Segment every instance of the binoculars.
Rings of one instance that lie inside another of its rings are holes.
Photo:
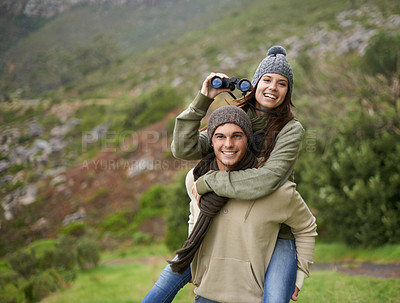
[[[251,88],[251,82],[247,79],[243,78],[239,79],[235,77],[229,78],[222,78],[218,76],[214,76],[211,80],[210,82],[212,87],[217,89],[221,89],[228,88],[232,91],[237,87],[240,91],[245,92],[243,93],[248,92]]]

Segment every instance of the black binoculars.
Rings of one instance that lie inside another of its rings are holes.
[[[222,78],[218,76],[214,76],[211,80],[210,82],[212,87],[217,89],[221,89],[228,88],[232,91],[237,87],[240,91],[245,92],[243,93],[248,92],[251,88],[251,83],[248,79],[242,78],[244,79],[239,79],[235,77],[229,78]]]

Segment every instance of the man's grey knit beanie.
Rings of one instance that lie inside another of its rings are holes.
[[[207,132],[210,145],[212,144],[212,138],[215,131],[219,126],[228,123],[232,123],[237,125],[242,128],[248,139],[248,144],[251,145],[253,133],[252,128],[252,124],[250,119],[246,112],[240,108],[232,105],[227,105],[219,108],[214,111],[211,115],[208,122]]]
[[[252,82],[253,88],[257,85],[261,77],[266,73],[274,73],[282,75],[288,79],[289,89],[289,94],[292,94],[293,88],[293,74],[292,69],[289,63],[286,58],[286,50],[281,46],[273,46],[268,50],[266,58],[263,59],[259,65],[253,77]]]

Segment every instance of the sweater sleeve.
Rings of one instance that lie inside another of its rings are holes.
[[[313,262],[315,242],[315,238],[317,235],[317,226],[315,218],[298,192],[294,189],[290,205],[287,209],[287,219],[284,223],[290,226],[295,239],[298,264],[298,269],[297,273],[296,286],[301,289],[305,278],[309,277],[309,269]]]
[[[188,237],[193,229],[193,228],[197,219],[199,210],[197,204],[197,202],[194,197],[191,191],[192,186],[194,182],[193,171],[193,167],[187,174],[185,180],[185,184],[188,196],[189,196],[190,200],[189,207],[190,211],[188,223]]]
[[[293,172],[294,166],[297,159],[304,132],[304,130],[300,122],[296,120],[292,120],[286,125],[282,129],[278,135],[275,146],[268,160],[261,167],[237,171],[211,171],[200,177],[196,183],[197,192],[201,195],[213,191],[220,196],[244,200],[249,200],[261,198],[272,193],[288,180]]]
[[[202,118],[206,115],[208,109],[213,100],[199,93],[187,109],[177,116],[175,123],[173,135],[173,140],[171,146],[171,150],[174,156],[177,158],[185,160],[196,160],[200,159],[205,155],[211,152],[212,148],[208,142],[207,131],[199,132],[199,130]]]

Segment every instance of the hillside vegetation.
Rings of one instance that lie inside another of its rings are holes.
[[[0,16],[0,26],[12,39],[1,37],[0,168],[0,256],[8,256],[20,248],[43,238],[57,239],[50,247],[58,247],[62,237],[71,237],[74,241],[87,235],[98,240],[102,248],[111,250],[123,243],[136,245],[164,239],[171,250],[178,248],[186,236],[187,209],[184,175],[196,163],[174,159],[170,151],[171,135],[175,116],[193,99],[206,75],[215,70],[233,76],[251,78],[258,64],[270,46],[278,44],[285,47],[295,75],[293,98],[297,115],[306,130],[303,146],[296,167],[296,180],[300,192],[316,216],[321,238],[339,240],[356,247],[373,247],[400,242],[400,101],[400,34],[400,6],[397,1],[382,0],[366,1],[270,0],[194,1],[175,0],[155,5],[135,7],[93,6],[82,3],[48,19],[30,19],[25,16]],[[16,270],[0,278],[0,282],[16,280]],[[219,98],[214,107],[227,101],[231,103],[231,96]],[[20,277],[19,288],[27,278]],[[56,273],[48,273],[58,281]]]

